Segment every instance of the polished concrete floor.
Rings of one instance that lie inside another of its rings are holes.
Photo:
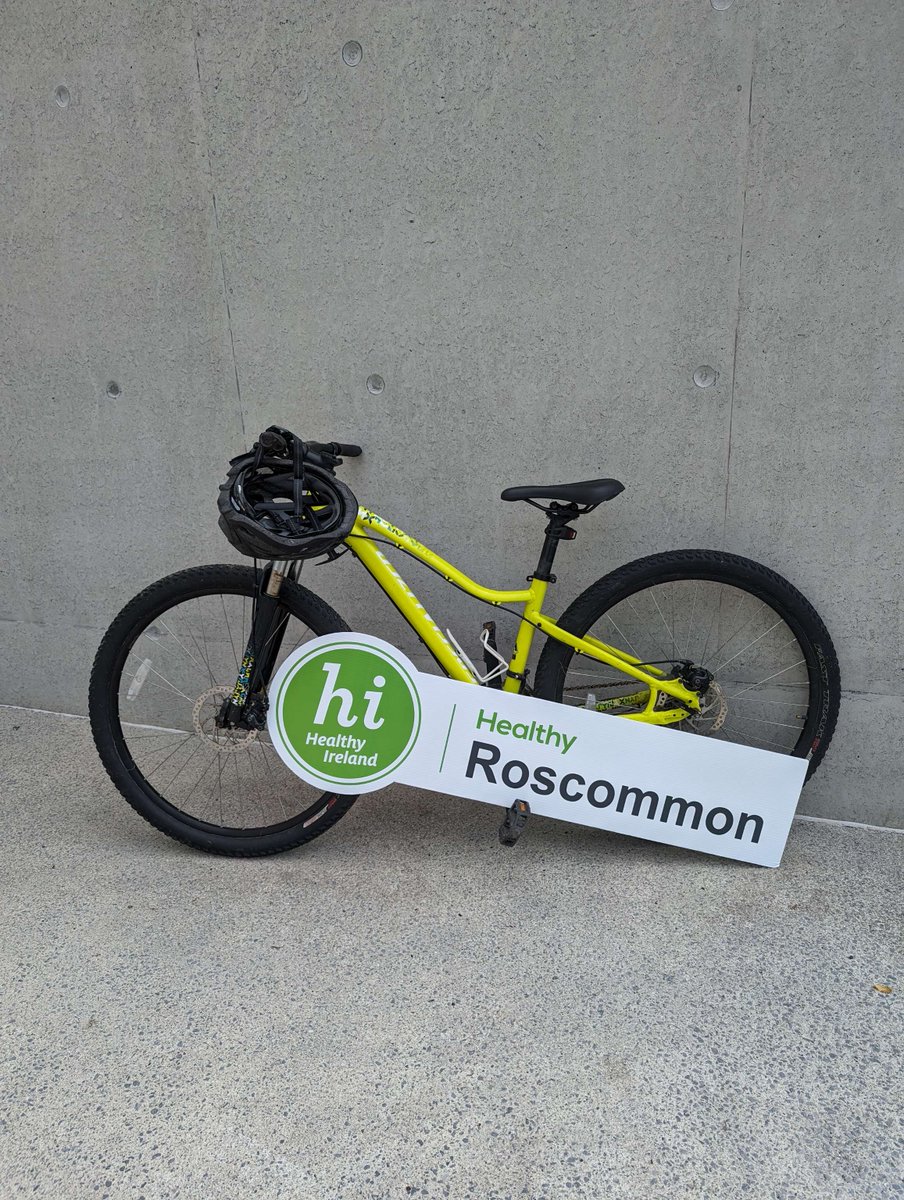
[[[536,818],[513,851],[497,845],[497,809],[397,787],[363,798],[334,830],[304,850],[263,861],[209,858],[168,841],[131,811],[101,771],[85,720],[0,708],[2,838],[0,1196],[70,1199],[424,1198],[763,1198],[835,1200],[904,1197],[901,1092],[904,1043],[904,837],[897,833],[797,822],[781,868],[772,872]]]

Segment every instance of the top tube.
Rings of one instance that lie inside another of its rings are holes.
[[[389,541],[435,570],[446,580],[476,598],[493,604],[524,603],[531,599],[533,592],[528,588],[513,590],[498,590],[485,587],[477,583],[440,556],[400,529],[370,510],[360,506],[357,520],[348,539],[367,536],[369,531]]]

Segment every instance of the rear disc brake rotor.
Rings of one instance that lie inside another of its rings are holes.
[[[718,731],[724,723],[728,713],[728,704],[722,688],[715,681],[711,681],[707,690],[700,698],[700,708],[684,721],[683,725],[696,733],[707,734]]]

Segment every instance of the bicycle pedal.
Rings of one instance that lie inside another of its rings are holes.
[[[498,831],[499,840],[502,845],[510,847],[515,844],[525,828],[531,810],[527,801],[521,800],[516,800],[512,807],[508,809]]]

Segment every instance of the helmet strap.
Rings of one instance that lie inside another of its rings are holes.
[[[303,510],[304,482],[305,477],[304,466],[304,442],[297,437],[293,437],[293,457],[294,461],[293,486],[294,516],[297,518],[301,517]]]

